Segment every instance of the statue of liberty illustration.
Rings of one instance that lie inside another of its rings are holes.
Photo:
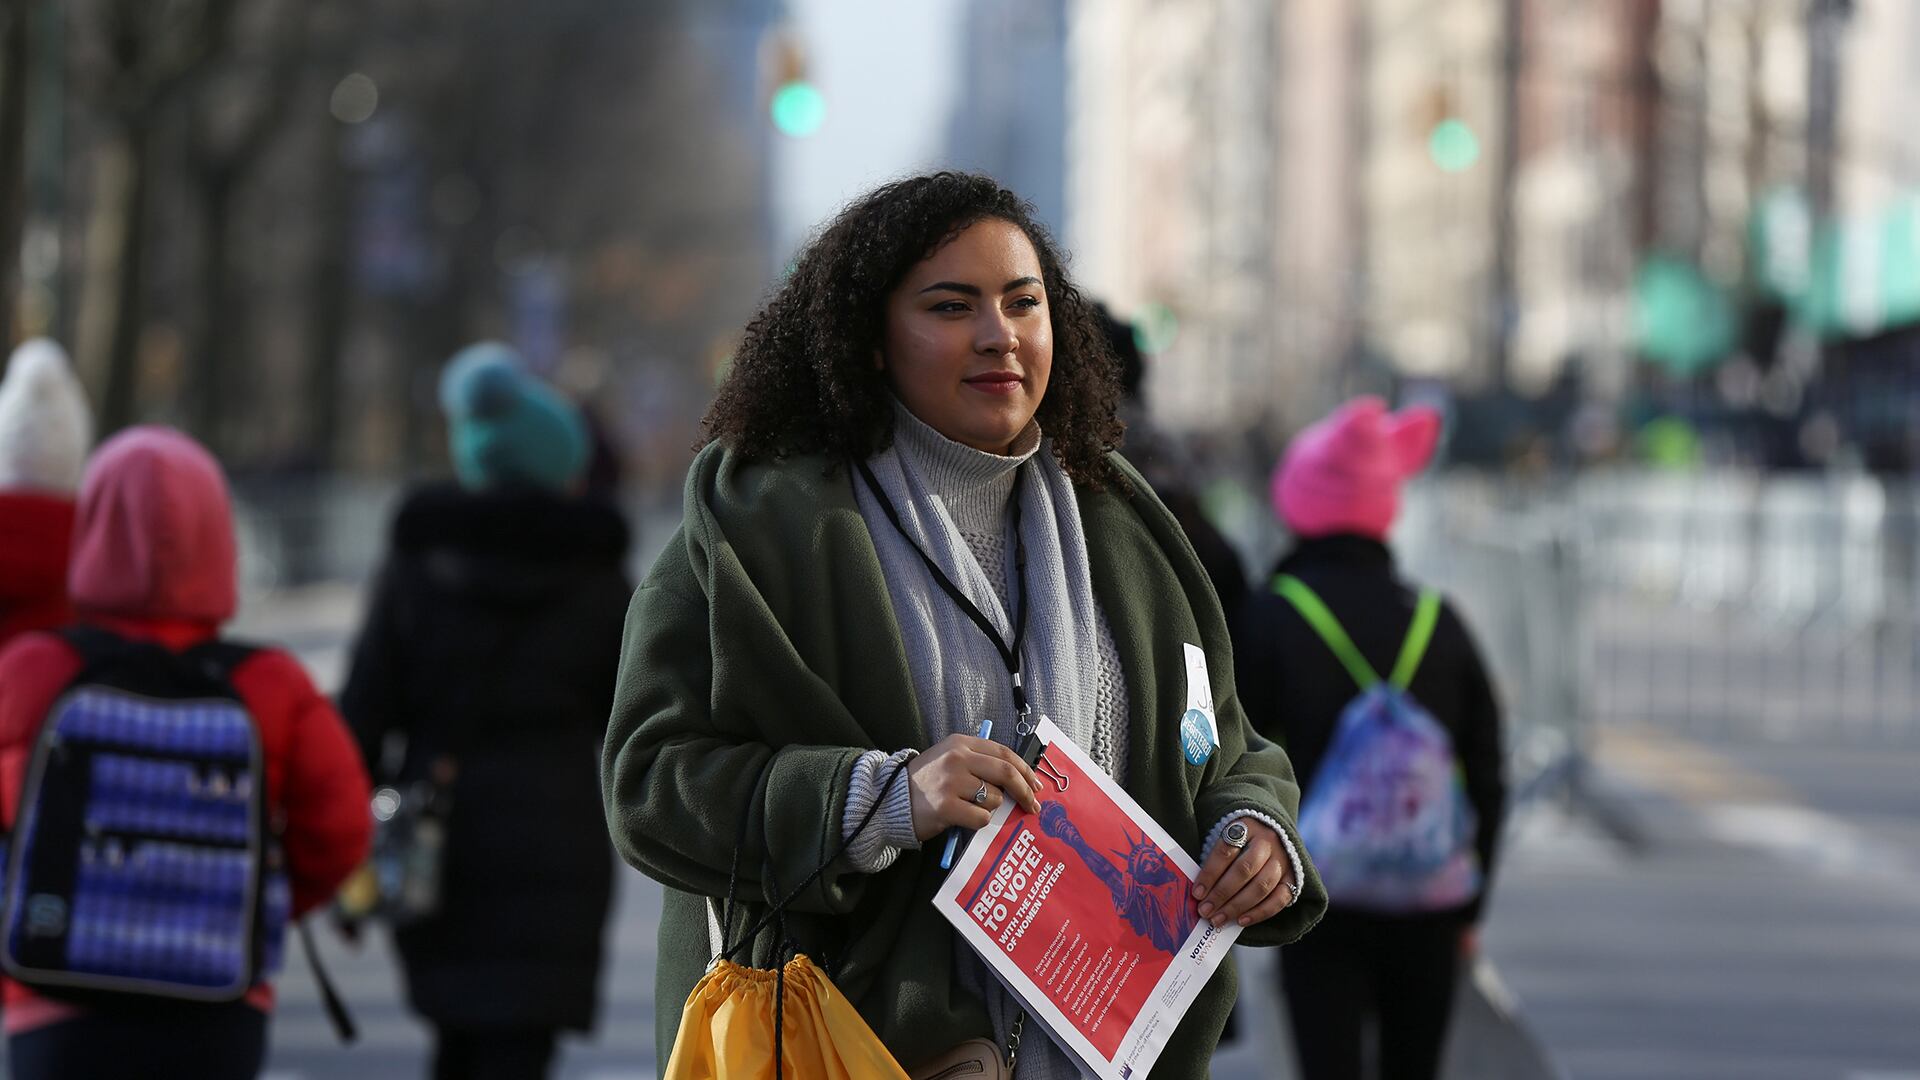
[[[1108,887],[1115,909],[1133,928],[1162,952],[1177,953],[1197,922],[1197,914],[1188,897],[1185,882],[1156,847],[1143,836],[1136,838],[1127,832],[1128,851],[1113,850],[1122,859],[1119,867],[1088,844],[1062,803],[1047,801],[1039,814],[1041,830],[1071,846],[1087,866]]]

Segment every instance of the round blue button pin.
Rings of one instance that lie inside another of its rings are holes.
[[[1200,765],[1207,761],[1217,746],[1211,721],[1200,709],[1190,709],[1183,715],[1180,726],[1180,734],[1183,753],[1189,764]]]

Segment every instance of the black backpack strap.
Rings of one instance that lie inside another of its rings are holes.
[[[85,676],[88,671],[103,663],[133,655],[141,650],[141,644],[100,627],[84,624],[72,624],[59,629],[55,633],[80,655],[82,662],[81,670],[76,674],[76,681]]]
[[[261,647],[249,643],[233,640],[214,638],[191,646],[180,655],[197,664],[208,676],[230,684],[233,672],[240,666],[259,652]]]
[[[868,808],[854,830],[845,837],[836,849],[793,889],[782,893],[776,886],[768,885],[773,891],[768,911],[757,920],[743,929],[741,936],[730,945],[724,946],[720,958],[732,960],[743,948],[749,949],[759,933],[777,921],[784,920],[785,910],[835,862],[843,856],[852,843],[873,821],[895,782],[904,776],[910,757],[895,763],[887,774],[873,805]],[[764,798],[772,763],[770,759],[750,804],[750,813]],[[733,869],[729,882],[729,907],[731,911],[738,884],[737,874],[739,846],[735,847]]]
[[[310,925],[306,919],[295,920],[304,950],[321,996],[324,1008],[342,1044],[350,1045],[357,1041],[357,1026],[323,964]]]
[[[198,643],[177,653],[156,642],[129,638],[102,627],[85,624],[73,624],[60,629],[56,633],[81,656],[82,663],[70,686],[86,681],[103,669],[119,663],[154,663],[157,656],[186,661],[193,671],[213,685],[230,691],[232,674],[242,664],[261,650],[260,646],[240,641],[215,638]]]

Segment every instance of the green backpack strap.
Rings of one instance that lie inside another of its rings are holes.
[[[1382,681],[1352,641],[1331,611],[1311,588],[1293,575],[1275,576],[1272,590],[1289,601],[1336,655],[1362,690],[1369,689]],[[1420,593],[1414,617],[1389,681],[1397,689],[1406,691],[1425,656],[1436,628],[1441,606],[1441,596],[1429,588]]]
[[[1429,589],[1422,589],[1413,620],[1390,679],[1392,685],[1403,692],[1408,688],[1429,646],[1436,627],[1442,601],[1438,593]]]
[[[1290,602],[1347,669],[1362,691],[1367,690],[1381,682],[1380,677],[1361,654],[1337,619],[1312,589],[1295,576],[1283,574],[1275,577],[1272,586],[1273,591]]]

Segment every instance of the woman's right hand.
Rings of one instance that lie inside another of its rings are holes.
[[[1040,807],[1035,792],[1039,783],[1032,770],[1013,750],[1000,743],[955,733],[914,757],[907,766],[913,827],[917,838],[924,844],[952,825],[975,831],[985,826],[1005,797],[1010,796],[1023,808],[1036,814]],[[987,786],[984,801],[974,801],[983,783]]]

